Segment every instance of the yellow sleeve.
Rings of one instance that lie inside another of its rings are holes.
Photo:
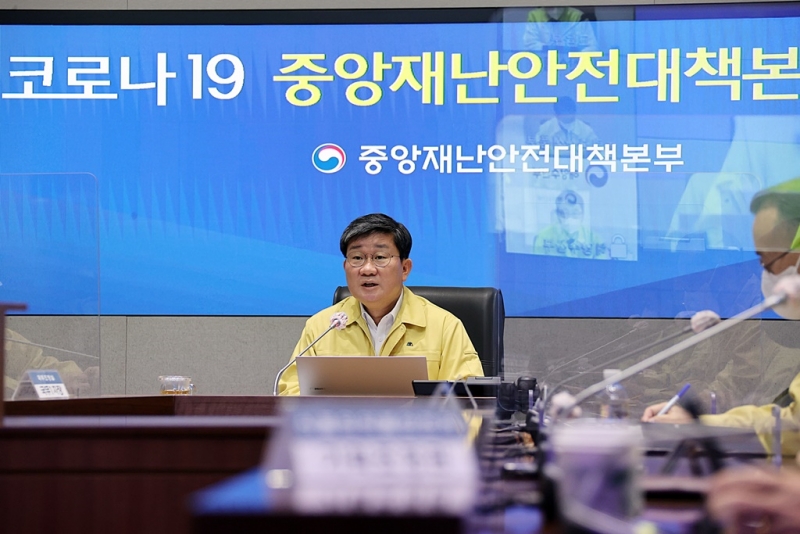
[[[278,386],[278,395],[285,396],[295,396],[300,394],[298,377],[295,363],[292,363],[286,370],[282,376]],[[290,361],[298,355],[302,350],[310,345],[314,338],[313,333],[309,324],[311,320],[310,318],[306,323],[300,338],[293,351]],[[305,354],[310,355],[314,355],[315,348],[313,347]]]
[[[760,406],[741,406],[728,411],[722,414],[702,416],[701,421],[706,425],[754,429],[766,451],[772,454],[772,432],[775,422],[772,412],[772,404]],[[797,401],[800,396],[800,373],[793,380],[789,388],[789,393],[792,399],[790,405],[780,410],[781,428],[781,446],[783,455],[794,455],[800,452],[800,406]]]
[[[734,408],[722,414],[706,415],[701,416],[701,422],[710,426],[721,426],[739,428],[754,428],[768,417],[771,418],[771,405],[757,406],[749,405]]]
[[[442,355],[438,380],[454,380],[474,376],[484,376],[482,366],[477,353],[461,321],[454,317],[445,320],[442,342]]]

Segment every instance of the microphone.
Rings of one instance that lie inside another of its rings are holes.
[[[745,320],[753,317],[767,310],[784,303],[789,299],[789,293],[784,292],[767,298],[759,304],[715,325],[705,329],[686,339],[624,370],[581,391],[570,405],[560,410],[556,415],[568,413],[575,407],[590,397],[604,390],[608,386],[614,383],[620,382],[673,356],[684,350],[692,347],[705,340],[729,329]],[[798,294],[800,294],[800,283],[798,283]]]
[[[278,389],[279,381],[285,371],[294,363],[296,359],[308,352],[315,344],[333,329],[341,330],[345,328],[348,317],[346,313],[342,312],[336,312],[331,316],[329,327],[296,356],[289,361],[277,374],[275,379],[273,391],[274,396],[278,394]]]
[[[780,304],[775,306],[775,312],[783,317],[787,319],[796,320],[800,319],[800,276],[796,275],[782,277],[776,284],[772,294],[779,294],[783,293],[787,295],[786,301]]]
[[[658,345],[672,340],[692,331],[696,334],[719,323],[721,319],[718,314],[710,310],[704,310],[694,314],[690,320],[690,324],[683,328],[679,331],[668,336],[650,343],[642,347],[628,352],[587,370],[567,378],[550,389],[555,392],[559,388],[579,377],[633,356],[642,354],[654,347]]]
[[[582,359],[587,357],[608,346],[618,342],[641,329],[646,329],[649,325],[648,321],[641,319],[635,322],[631,330],[595,348],[584,354],[564,362],[547,372],[547,378],[551,377],[555,373]]]

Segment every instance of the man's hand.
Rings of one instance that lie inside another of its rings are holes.
[[[689,423],[693,421],[691,414],[678,405],[673,406],[665,415],[657,415],[663,407],[668,403],[664,402],[658,404],[652,405],[646,408],[641,419],[642,422],[667,423],[679,424],[682,423]]]
[[[749,467],[723,471],[712,478],[707,500],[707,507],[711,515],[721,523],[730,532],[754,531],[761,532],[800,532],[800,473],[796,471],[773,472]]]

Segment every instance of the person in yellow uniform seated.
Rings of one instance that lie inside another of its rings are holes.
[[[749,467],[726,469],[712,477],[707,495],[706,506],[711,516],[718,521],[726,532],[800,532],[800,474],[795,470],[769,471]],[[753,228],[754,243],[762,265],[762,293],[766,297],[785,291],[789,296],[789,301],[774,310],[787,319],[800,319],[800,279],[797,275],[800,262],[800,177],[778,185],[756,194],[751,202],[750,208],[755,217]],[[707,425],[753,428],[768,451],[772,452],[770,433],[774,425],[772,405],[735,407],[722,414],[701,416],[702,422]],[[781,442],[782,455],[795,454],[800,450],[800,375],[796,375],[787,389],[791,402],[780,411],[782,429]],[[682,423],[691,422],[691,416],[677,404],[664,415],[657,415],[665,403],[647,407],[642,418],[643,422]]]
[[[533,253],[540,255],[549,255],[578,258],[595,259],[606,259],[610,257],[608,248],[600,237],[584,224],[584,203],[582,197],[574,190],[565,190],[560,193],[555,202],[557,222],[544,228],[534,239]]]
[[[800,320],[800,279],[797,275],[800,262],[800,177],[758,192],[752,199],[750,208],[755,217],[753,225],[753,234],[756,251],[762,265],[762,292],[765,297],[784,292],[790,295],[788,302],[775,308],[775,312],[787,319]],[[721,414],[702,416],[701,421],[706,425],[746,428],[753,428],[769,451],[771,443],[768,434],[774,424],[771,404],[760,406],[750,405],[737,407]],[[791,382],[787,392],[791,399],[788,406],[781,408],[781,418],[786,431],[782,444],[783,454],[794,454],[800,451],[800,399],[800,375],[796,375]],[[666,402],[647,407],[642,418],[642,422],[683,423],[692,421],[690,414],[676,404],[665,415],[657,415]]]
[[[4,395],[5,400],[11,400],[16,389],[25,372],[29,370],[45,369],[58,371],[70,395],[96,396],[100,394],[99,381],[99,366],[93,366],[82,370],[75,361],[62,361],[52,356],[46,355],[40,347],[17,332],[5,327],[4,334],[5,338]]]
[[[346,328],[331,332],[314,345],[303,357],[318,355],[335,356],[358,355],[393,356],[426,356],[429,380],[454,380],[472,376],[484,376],[477,353],[460,320],[449,312],[414,294],[404,284],[412,269],[411,251],[412,239],[407,227],[384,214],[369,214],[356,219],[347,226],[340,239],[340,249],[344,257],[343,267],[351,296],[309,318],[293,353],[292,359],[330,326],[331,316],[338,311],[347,314]],[[281,378],[278,389],[279,395],[298,395],[299,389],[296,367],[293,363]]]

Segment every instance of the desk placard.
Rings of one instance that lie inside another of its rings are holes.
[[[475,455],[467,438],[467,427],[460,412],[439,407],[384,407],[372,404],[360,404],[344,401],[329,401],[324,405],[297,408],[287,415],[287,421],[267,460],[267,483],[272,490],[287,491],[288,503],[295,512],[312,514],[443,515],[461,516],[472,506],[477,488],[478,468]],[[275,494],[276,502],[282,498]]]
[[[69,393],[58,371],[52,370],[27,370],[23,376],[18,385],[11,400],[28,400],[37,399],[41,400],[50,399],[69,398]]]

